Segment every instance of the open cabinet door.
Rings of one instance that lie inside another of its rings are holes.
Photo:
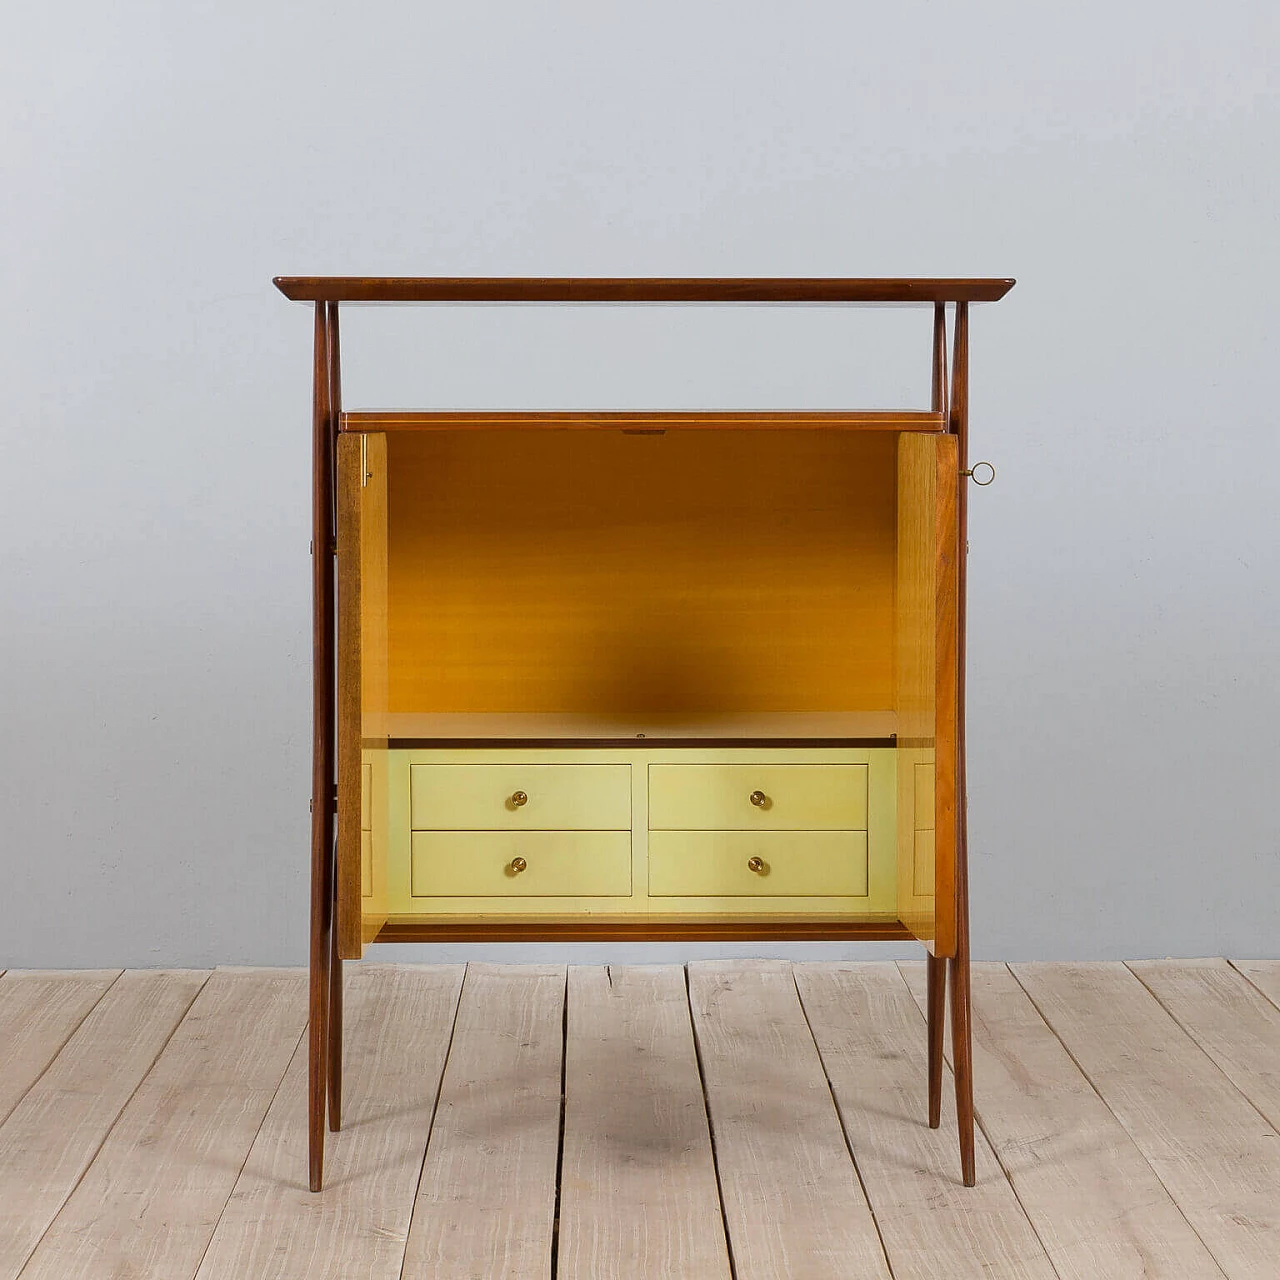
[[[387,475],[385,434],[341,434],[337,443],[337,816],[336,919],[339,957],[356,960],[387,919],[386,848],[388,825],[386,709],[388,705],[387,633]]]
[[[898,438],[898,499],[895,681],[898,725],[898,794],[897,817],[898,905],[900,921],[938,957],[955,955],[957,923],[956,895],[958,735],[957,724],[958,461],[956,437],[948,434],[901,433]]]

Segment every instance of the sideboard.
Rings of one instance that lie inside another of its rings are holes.
[[[281,293],[314,306],[313,463],[314,716],[311,868],[310,1187],[322,1187],[325,1122],[341,1127],[342,965],[375,941],[919,939],[927,952],[928,1123],[939,1125],[948,984],[962,1179],[974,1184],[964,733],[969,307],[1007,294],[1009,279],[561,279],[277,277]],[[921,307],[932,317],[929,407],[889,411],[569,411],[343,410],[338,310],[349,303],[442,303],[895,304]]]

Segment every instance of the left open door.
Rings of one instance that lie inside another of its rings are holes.
[[[356,960],[386,922],[387,763],[386,713],[388,706],[387,627],[387,455],[385,434],[340,434],[337,444],[337,822],[336,925],[340,958]]]

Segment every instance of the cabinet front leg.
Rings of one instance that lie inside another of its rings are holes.
[[[332,413],[331,387],[332,331],[324,304],[317,303],[315,313],[312,520],[313,620],[313,722],[311,852],[309,1082],[309,1186],[315,1192],[322,1187],[328,1074],[331,953],[334,943],[335,773],[335,593],[333,548],[334,442],[336,427]]]
[[[940,1124],[944,1045],[947,960],[928,953],[927,958],[928,1075],[928,1121],[930,1129],[937,1129]]]
[[[326,1098],[328,1084],[330,987],[332,939],[332,889],[326,871],[313,867],[311,918],[309,1019],[309,1187],[314,1192],[322,1188],[325,1135]],[[322,812],[313,819],[313,842],[318,843],[325,838],[321,828],[325,818]]]

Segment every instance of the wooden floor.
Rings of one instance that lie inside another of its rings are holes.
[[[979,1185],[962,1188],[949,1097],[939,1132],[926,1128],[923,966],[709,962],[680,967],[348,966],[345,1130],[329,1139],[324,1193],[306,1191],[304,973],[291,970],[10,973],[0,977],[0,1278],[208,1280],[561,1277],[565,1280],[873,1278],[1280,1277],[1280,962],[977,966],[974,979]]]

